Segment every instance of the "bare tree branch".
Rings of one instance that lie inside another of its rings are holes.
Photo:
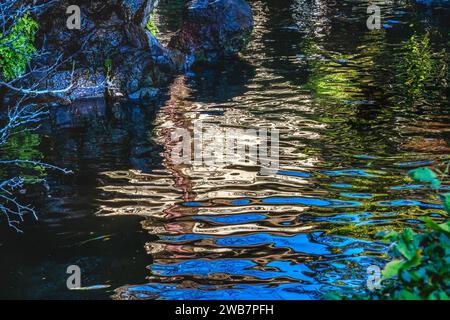
[[[64,93],[70,91],[74,86],[74,77],[75,67],[73,62],[68,86],[64,88],[46,88],[47,84],[42,84],[63,66],[73,61],[74,56],[84,49],[85,42],[80,50],[65,58],[61,52],[48,67],[31,63],[34,60],[39,60],[49,54],[45,49],[45,41],[41,49],[26,57],[27,63],[27,71],[14,79],[7,81],[3,79],[0,71],[0,88],[3,88],[12,103],[7,108],[4,125],[0,129],[0,148],[5,147],[12,136],[25,132],[36,130],[40,127],[40,123],[47,117],[49,112],[44,105],[33,103],[33,98],[43,95]],[[29,183],[46,183],[46,179],[28,178],[13,176],[0,182],[0,214],[5,217],[9,226],[18,232],[22,231],[18,228],[26,215],[30,215],[37,220],[37,215],[35,209],[28,205],[21,204],[14,195],[18,191],[24,189]],[[0,4],[0,44],[19,54],[23,54],[20,49],[12,45],[15,39],[10,39],[13,26],[26,14],[38,14],[47,7],[57,2],[56,0],[44,1],[31,0],[27,1],[2,0]],[[53,170],[68,174],[73,171],[40,161],[20,159],[0,159],[0,164],[7,169],[14,167],[19,168],[24,165],[38,166],[45,169]],[[47,62],[50,59],[42,59]]]

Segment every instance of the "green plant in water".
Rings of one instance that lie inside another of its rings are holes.
[[[6,80],[11,80],[20,76],[25,72],[27,64],[31,61],[32,55],[36,52],[36,48],[34,46],[35,35],[38,28],[38,23],[26,13],[23,17],[19,18],[15,24],[4,34],[0,34],[0,70]]]

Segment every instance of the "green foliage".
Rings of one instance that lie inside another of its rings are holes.
[[[149,30],[152,34],[152,35],[156,37],[159,32],[159,30],[152,20],[151,17],[150,17],[148,22],[146,26],[147,30]]]
[[[438,179],[438,178],[435,172],[430,169],[426,167],[420,167],[422,168],[415,169],[408,172],[408,176],[415,180],[415,181],[422,182],[433,182],[433,181]]]
[[[27,14],[17,20],[15,24],[10,28],[6,34],[0,34],[0,70],[7,81],[18,77],[24,73],[27,65],[31,60],[32,56],[36,51],[34,44],[35,35],[38,28],[38,23]]]
[[[111,70],[112,66],[112,59],[108,58],[109,59],[106,59],[104,63],[104,67],[109,71]]]
[[[392,243],[388,252],[392,259],[385,267],[382,272],[381,289],[372,291],[367,290],[364,294],[351,294],[344,296],[335,292],[324,296],[329,299],[413,300],[450,300],[450,223],[448,219],[442,223],[438,223],[427,217],[422,219],[428,229],[416,234],[411,228],[407,228],[401,232],[392,231],[387,233],[380,233],[376,236],[383,238],[388,243]],[[450,162],[443,173],[436,168],[436,171],[441,174],[441,179],[436,172],[429,168],[418,168],[408,172],[408,176],[417,182],[429,183],[433,190],[437,192],[441,185],[441,181],[449,172]],[[446,193],[439,196],[447,213],[450,213],[450,193]]]
[[[336,300],[346,299],[361,300],[450,300],[449,294],[450,290],[450,221],[438,224],[429,218],[425,218],[426,226],[430,229],[422,233],[414,233],[409,227],[400,233],[392,232],[385,234],[379,234],[387,243],[393,243],[389,252],[394,259],[386,265],[382,273],[381,289],[372,291],[367,290],[364,294],[352,294],[344,295],[334,292],[327,294],[324,298]]]
[[[436,173],[430,169],[425,167],[415,169],[408,172],[408,176],[412,178],[414,180],[418,182],[421,182],[430,183],[433,188],[437,189],[440,187],[441,183]]]
[[[429,168],[423,167],[412,170],[408,172],[408,176],[417,182],[425,183],[429,183],[434,190],[438,191],[442,183],[441,180],[444,176],[448,174],[449,167],[450,163],[449,163],[446,168],[444,172],[440,172],[441,174],[441,178],[439,178],[438,174]],[[439,194],[439,198],[440,198],[443,204],[445,211],[450,214],[450,193],[443,194]]]
[[[442,202],[445,210],[446,210],[446,212],[450,214],[450,193],[444,193],[446,194],[441,194],[439,195]]]
[[[449,300],[450,284],[450,220],[444,223],[438,224],[429,218],[423,219],[430,231],[417,234],[408,228],[401,233],[394,232],[384,235],[384,239],[395,242],[390,252],[394,259],[386,265],[383,271],[382,288],[381,290],[370,293],[370,298],[381,299],[412,299],[416,300],[425,299],[440,299]],[[393,278],[397,280],[384,284],[387,280]]]
[[[424,221],[429,230],[425,232],[416,234],[409,227],[400,233],[394,232],[380,235],[387,241],[393,243],[390,252],[393,260],[386,265],[383,271],[382,289],[369,294],[369,298],[382,299],[411,299],[415,300],[432,299],[449,300],[450,284],[450,221],[439,224],[427,216]],[[429,168],[418,168],[408,172],[408,176],[417,182],[428,183],[437,191],[442,184],[438,174]],[[450,193],[439,195],[447,213],[450,213]],[[442,177],[448,173],[448,164],[446,169]],[[390,279],[396,280],[383,284]]]

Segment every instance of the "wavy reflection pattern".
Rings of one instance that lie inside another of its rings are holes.
[[[445,95],[427,94],[426,85],[414,84],[413,92],[404,89],[405,81],[394,76],[409,57],[407,33],[393,30],[404,27],[413,17],[408,7],[400,8],[386,3],[384,14],[392,22],[381,30],[371,32],[365,29],[366,1],[252,1],[256,26],[253,40],[241,60],[215,70],[208,70],[190,77],[179,77],[172,85],[168,100],[158,114],[151,138],[163,147],[163,167],[145,174],[139,171],[105,172],[105,185],[100,187],[108,196],[100,200],[103,214],[138,214],[146,217],[142,227],[158,239],[145,245],[154,260],[149,267],[148,284],[119,287],[115,297],[122,299],[317,299],[330,290],[343,287],[359,290],[364,289],[367,266],[382,265],[386,246],[374,240],[374,234],[384,228],[397,229],[409,225],[415,226],[420,215],[442,215],[440,204],[428,194],[425,186],[411,184],[405,177],[405,172],[414,167],[439,164],[449,147],[440,137],[447,132],[449,115],[444,109],[447,103]],[[176,127],[193,132],[195,122],[199,120],[226,128],[275,128],[280,130],[280,169],[274,176],[261,176],[259,166],[244,164],[212,167],[195,164],[177,164],[170,158],[175,144],[170,138]],[[439,80],[429,79],[439,91]]]

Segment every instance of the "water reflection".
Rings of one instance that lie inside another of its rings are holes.
[[[366,27],[368,1],[253,0],[256,28],[251,43],[240,59],[225,62],[216,68],[205,68],[175,79],[154,120],[139,106],[127,106],[127,112],[117,112],[121,122],[130,124],[129,130],[107,123],[108,130],[98,129],[68,136],[51,146],[56,152],[50,162],[80,171],[77,183],[61,181],[46,205],[52,213],[64,212],[73,217],[95,211],[101,221],[132,215],[141,217],[146,240],[112,236],[114,243],[110,247],[94,246],[94,257],[110,250],[112,256],[103,265],[121,256],[125,264],[136,257],[134,251],[145,247],[146,253],[133,268],[147,272],[147,279],[130,283],[123,276],[132,272],[121,266],[110,274],[116,299],[317,299],[330,290],[345,288],[360,290],[365,285],[367,265],[383,265],[386,246],[374,240],[374,234],[381,230],[417,226],[419,217],[426,215],[439,217],[443,213],[440,203],[423,185],[413,184],[404,176],[408,169],[423,166],[437,166],[447,159],[449,147],[448,70],[448,9],[432,15],[409,1],[381,3],[383,15],[383,29],[370,31]],[[259,166],[246,163],[210,167],[194,163],[178,164],[171,156],[175,144],[170,135],[179,127],[193,133],[195,122],[201,121],[223,128],[250,129],[267,128],[280,130],[280,169],[272,176],[261,176]],[[183,1],[161,1],[158,11],[168,18],[158,17],[162,37],[176,29],[178,15],[165,14],[178,11]],[[91,219],[88,227],[68,231],[63,237],[65,242],[86,241],[89,228],[99,220]],[[95,236],[130,232],[125,225]],[[75,254],[86,256],[82,246]]]
[[[128,213],[130,191],[139,195],[138,213],[147,217],[142,227],[159,239],[146,244],[147,251],[156,260],[149,267],[148,284],[122,287],[117,290],[116,298],[201,299],[312,299],[320,297],[323,292],[340,287],[363,288],[366,266],[383,263],[384,245],[374,241],[373,234],[387,227],[394,229],[417,224],[416,216],[440,214],[442,207],[421,185],[411,185],[404,176],[407,170],[418,166],[442,163],[448,150],[448,96],[445,92],[447,72],[447,35],[437,28],[425,28],[417,7],[398,3],[382,4],[385,22],[381,30],[368,31],[365,27],[367,1],[298,1],[281,2],[273,1],[253,1],[256,27],[253,41],[242,58],[256,69],[253,75],[236,83],[236,74],[241,74],[245,68],[205,70],[192,77],[179,77],[172,86],[169,99],[157,116],[153,139],[164,147],[163,158],[164,169],[147,175],[133,174],[126,186],[108,187],[122,189],[123,205],[115,198],[115,208],[102,208],[114,214]],[[174,164],[171,158],[170,134],[176,128],[191,129],[198,120],[228,128],[276,128],[280,130],[280,169],[276,176],[265,177],[258,174],[258,168],[251,166],[206,167]]]

